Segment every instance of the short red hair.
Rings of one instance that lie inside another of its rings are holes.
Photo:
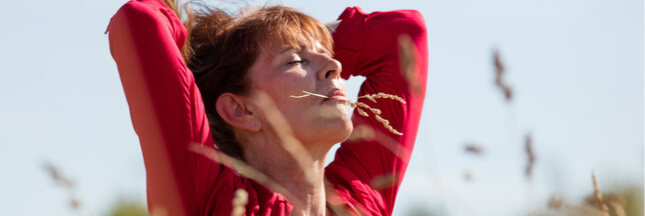
[[[187,11],[187,17],[186,27],[189,33],[188,41],[182,51],[188,67],[194,73],[196,82],[200,90],[214,141],[219,150],[233,157],[244,160],[242,147],[236,138],[232,127],[222,119],[216,109],[216,102],[220,95],[224,93],[243,94],[248,93],[250,87],[249,70],[261,52],[266,51],[276,43],[280,43],[299,50],[303,44],[312,46],[311,41],[317,41],[331,53],[333,49],[333,39],[325,26],[317,20],[293,8],[282,6],[267,6],[243,10],[236,15],[232,15],[223,10],[206,6],[200,5],[200,10],[195,12]],[[177,13],[173,0],[163,0],[167,5]]]

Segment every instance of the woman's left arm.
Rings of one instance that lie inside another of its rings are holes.
[[[363,98],[358,101],[383,112],[379,114],[373,113],[367,109],[363,109],[370,117],[360,116],[356,109],[353,118],[356,133],[365,128],[372,129],[375,133],[374,137],[368,138],[351,139],[341,144],[334,161],[327,167],[327,178],[334,185],[340,197],[351,198],[355,200],[344,202],[350,204],[356,202],[364,206],[353,206],[354,210],[359,207],[366,211],[378,214],[391,214],[398,188],[407,167],[416,138],[425,96],[428,60],[427,34],[424,19],[418,11],[404,10],[365,14],[359,7],[349,8],[338,18],[343,20],[333,33],[335,58],[343,64],[342,78],[347,79],[351,76],[365,76],[366,80],[361,86],[359,96],[383,93],[401,97],[405,103],[386,98],[377,99],[373,101]],[[403,133],[398,134],[386,128],[385,121],[397,132]],[[413,64],[404,63],[410,59],[409,55],[415,56]],[[382,119],[376,119],[378,114]]]

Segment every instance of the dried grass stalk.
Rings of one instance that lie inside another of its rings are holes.
[[[371,127],[364,125],[359,125],[355,126],[348,140],[354,141],[361,140],[373,140],[375,136],[375,132]]]
[[[404,134],[395,130],[389,123],[389,121],[384,119],[378,115],[375,115],[376,120],[382,123],[385,128],[392,133],[400,136]]]
[[[231,213],[231,216],[240,216],[244,215],[246,211],[245,207],[248,202],[248,193],[243,189],[238,189],[235,191],[235,195],[232,201],[233,209]]]
[[[261,172],[253,168],[247,164],[242,161],[227,155],[214,149],[210,148],[203,147],[199,144],[195,143],[196,144],[189,145],[189,150],[205,156],[210,159],[233,170],[237,170],[239,174],[248,178],[252,179],[265,185],[272,190],[281,194],[291,202],[292,204],[302,206],[302,202],[294,195],[284,187],[279,184]]]
[[[607,205],[604,203],[601,191],[596,179],[595,175],[596,174],[592,172],[592,179],[594,187],[594,193],[596,202],[601,212],[602,216],[609,216],[608,209]]]
[[[298,96],[289,96],[292,98],[304,98],[310,96],[314,96],[324,98],[330,98],[327,96],[323,95],[309,92],[305,91],[303,91],[304,95]]]
[[[359,108],[357,109],[356,109],[359,114],[360,115],[365,117],[369,117],[369,114],[361,109]]]
[[[400,70],[403,76],[408,83],[411,90],[415,93],[421,93],[422,89],[419,80],[415,71],[415,67],[417,64],[417,56],[415,52],[415,45],[413,41],[410,36],[406,34],[401,34],[398,39],[398,43],[399,59]]]
[[[374,114],[377,121],[381,122],[386,129],[393,134],[400,136],[404,134],[395,129],[390,125],[388,120],[382,118],[380,115],[382,111],[378,109],[370,107],[370,106],[364,103],[356,101],[357,102],[349,101],[348,104],[351,107],[356,109],[359,115],[366,117],[369,117],[369,114],[362,109],[370,110]],[[364,95],[357,98],[366,98],[376,103],[376,99],[392,99],[400,102],[406,105],[406,103],[401,97],[394,95],[382,93],[375,94],[369,95]],[[330,98],[326,96],[305,91],[302,91],[305,95],[295,96],[289,96],[292,98],[303,98],[311,96],[319,97],[324,98]]]
[[[69,189],[72,189],[74,186],[74,182],[70,179],[63,175],[61,173],[57,167],[51,163],[49,162],[45,162],[44,165],[45,170],[49,173],[51,177],[57,184]]]
[[[370,182],[370,185],[373,189],[378,190],[385,189],[393,186],[395,182],[399,178],[397,173],[387,173],[389,174],[385,174],[378,176],[374,177]]]
[[[620,202],[612,201],[608,203],[612,208],[613,209],[616,216],[627,216],[626,212]]]
[[[156,207],[155,207],[151,210],[150,215],[153,216],[168,216],[167,210],[165,208],[158,206]]]
[[[465,151],[468,152],[472,153],[476,155],[483,155],[484,153],[484,148],[476,144],[472,143],[473,144],[467,144],[465,147]]]
[[[369,127],[369,131],[365,134],[370,136],[368,136],[368,140],[372,140],[376,137],[383,138],[376,141],[395,155],[400,158],[404,155],[408,155],[411,153],[410,150],[397,147],[398,143],[390,137],[383,134],[378,131],[374,130],[368,126],[363,127]],[[357,102],[349,102],[349,104],[352,108],[356,108],[358,114],[369,118],[369,114],[362,109],[358,108]],[[299,96],[289,96],[295,98],[302,98],[312,96],[324,98],[328,98],[327,96],[313,93],[305,91],[301,91],[306,94]],[[400,133],[390,126],[391,130],[386,127],[390,132],[399,135],[403,135],[403,133]],[[380,122],[389,126],[389,121],[385,122],[385,119],[378,117],[384,122]],[[400,98],[400,97],[393,95],[393,97],[388,98]],[[381,110],[375,109],[373,110],[379,110],[376,112],[380,113]],[[361,137],[359,137],[353,137],[357,139]],[[376,95],[372,98],[377,98]],[[361,127],[357,125],[356,127]],[[378,98],[381,98],[380,95]],[[356,128],[353,129],[356,130]],[[352,139],[352,137],[349,138]]]
[[[78,211],[83,215],[94,215],[90,209],[84,206],[82,201],[77,198],[75,191],[75,183],[69,178],[63,175],[57,167],[53,164],[49,162],[44,162],[44,167],[56,184],[63,187],[68,192],[70,197],[68,202],[70,206],[77,211]]]
[[[532,147],[532,139],[531,134],[527,134],[525,138],[525,150],[528,157],[528,161],[526,167],[525,173],[528,178],[530,178],[532,175],[532,170],[534,166],[536,158]]]
[[[324,179],[324,181],[326,194],[326,204],[328,208],[329,210],[330,208],[332,214],[327,215],[347,216],[358,215],[362,215],[356,213],[352,214],[347,210],[347,206],[343,198],[339,195],[335,189],[335,187],[331,184],[327,178]]]
[[[548,202],[548,206],[550,209],[559,210],[563,207],[565,203],[562,197],[558,195],[552,195],[549,200]]]
[[[268,95],[261,93],[257,93],[255,96],[258,100],[263,112],[264,112],[269,124],[269,128],[273,130],[280,140],[283,147],[296,161],[301,168],[305,175],[305,178],[311,183],[315,182],[316,177],[313,171],[308,167],[315,162],[306,149],[294,136],[290,125],[282,113],[278,109]]]
[[[510,87],[504,82],[503,83],[502,77],[504,73],[505,72],[504,67],[497,50],[496,49],[493,53],[494,57],[495,75],[495,81],[496,85],[500,87],[503,91],[506,98],[506,99],[510,101],[512,97],[512,91]]]
[[[383,114],[382,113],[382,111],[378,109],[374,108],[372,108],[366,104],[361,102],[353,102],[349,104],[353,108],[364,108],[369,110],[373,113],[377,115]]]

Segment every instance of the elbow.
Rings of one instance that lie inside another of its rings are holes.
[[[419,11],[415,10],[404,10],[400,12],[400,16],[396,19],[399,23],[400,29],[400,34],[406,34],[413,38],[427,38],[427,30],[425,20],[423,16]]]
[[[422,14],[416,10],[395,10],[397,11],[379,12],[375,13],[372,19],[370,34],[377,35],[376,37],[384,38],[388,38],[395,41],[402,35],[408,35],[416,44],[426,40],[427,36],[427,30],[425,20]]]
[[[116,24],[120,27],[126,27],[130,28],[130,31],[141,31],[141,29],[149,29],[160,28],[158,27],[165,24],[163,22],[165,18],[164,14],[154,9],[155,5],[152,5],[152,3],[135,1],[131,1],[124,4],[117,12],[114,16],[109,26],[112,27],[112,24]]]

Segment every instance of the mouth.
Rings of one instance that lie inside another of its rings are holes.
[[[323,103],[331,101],[335,101],[340,102],[347,103],[347,98],[345,94],[342,90],[338,89],[334,89],[331,91],[325,96],[329,97],[325,99],[324,98]]]

